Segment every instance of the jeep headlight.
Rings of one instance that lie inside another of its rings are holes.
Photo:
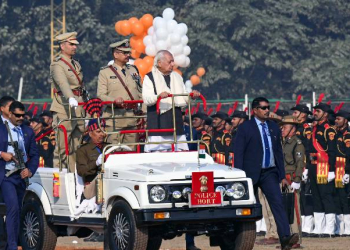
[[[244,185],[242,183],[236,182],[238,183],[234,183],[231,188],[233,191],[233,198],[235,199],[239,199],[243,197],[245,193],[245,190],[246,192]]]
[[[161,186],[157,186],[159,185],[152,187],[150,190],[150,197],[152,200],[152,201],[156,202],[160,202],[164,200],[166,196],[166,193],[165,189]]]

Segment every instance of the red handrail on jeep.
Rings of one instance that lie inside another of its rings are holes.
[[[160,114],[160,102],[162,98],[163,100],[163,98],[159,96],[156,104],[157,114]],[[202,94],[198,97],[202,100],[203,104],[204,111],[206,111],[207,107],[206,100],[203,96]],[[170,94],[166,97],[165,98],[171,97],[175,96],[172,94]],[[193,93],[188,94],[192,97],[193,97]]]

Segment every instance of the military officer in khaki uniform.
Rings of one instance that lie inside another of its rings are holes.
[[[54,92],[54,96],[50,111],[53,111],[53,128],[60,124],[66,128],[68,137],[69,149],[69,168],[71,172],[74,172],[75,166],[75,152],[78,146],[80,137],[84,130],[84,121],[67,121],[59,122],[69,118],[69,106],[71,109],[72,118],[80,117],[84,117],[84,111],[82,107],[78,106],[78,102],[83,102],[83,76],[82,69],[78,61],[73,58],[76,53],[78,42],[76,37],[78,33],[74,32],[59,34],[56,38],[60,48],[60,53],[58,57],[54,59],[50,66],[50,80]],[[61,130],[59,130],[58,135],[59,145],[57,144],[54,154],[54,167],[59,167],[59,154],[61,156],[63,167],[67,167],[67,160],[65,155],[64,136]]]
[[[111,48],[114,61],[113,65],[102,67],[99,73],[98,79],[97,96],[103,101],[110,101],[114,102],[114,115],[119,118],[114,119],[109,119],[106,117],[112,117],[112,106],[108,105],[103,113],[103,117],[106,118],[107,130],[110,131],[115,131],[136,129],[137,119],[133,118],[120,118],[126,116],[135,116],[134,112],[137,110],[138,105],[131,105],[123,104],[123,101],[128,100],[142,100],[142,91],[141,80],[137,68],[133,65],[127,64],[130,58],[131,50],[128,39],[111,44],[109,47]],[[137,134],[126,134],[121,136],[121,143],[134,143],[137,139]],[[117,134],[109,135],[108,142],[113,143],[118,143]]]
[[[289,192],[293,192],[295,196],[294,222],[291,227],[293,233],[299,233],[299,240],[298,244],[293,247],[295,248],[300,247],[301,240],[302,236],[301,228],[300,199],[300,185],[302,178],[303,171],[306,164],[305,148],[301,140],[296,134],[299,123],[297,117],[290,115],[283,117],[280,124],[281,126],[282,136],[284,140],[283,143],[283,150],[285,167],[286,177],[282,182],[282,185],[287,185]]]
[[[78,102],[83,102],[83,76],[82,69],[78,61],[73,58],[76,53],[78,42],[76,37],[78,33],[74,32],[59,34],[56,38],[60,48],[60,53],[58,57],[54,59],[50,66],[50,80],[54,92],[54,96],[50,111],[53,111],[53,128],[60,124],[66,128],[69,148],[69,168],[71,172],[74,172],[75,166],[75,152],[78,146],[80,137],[84,130],[84,121],[67,121],[59,122],[69,118],[69,106],[71,109],[72,118],[80,117],[84,117],[84,111],[82,107],[78,106]],[[54,154],[54,167],[59,167],[59,154],[61,157],[63,168],[68,166],[65,154],[64,134],[59,129],[58,137],[59,145],[57,144]]]

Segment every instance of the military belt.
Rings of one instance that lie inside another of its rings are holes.
[[[73,89],[72,92],[75,96],[79,96],[79,97],[83,95],[83,91],[80,89]],[[62,92],[57,90],[57,89],[52,90],[55,91],[53,92],[59,95],[59,96],[63,96],[63,93]]]

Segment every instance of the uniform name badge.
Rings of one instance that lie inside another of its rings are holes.
[[[189,198],[189,207],[202,207],[223,206],[223,196],[221,192],[215,192],[214,187],[214,181],[213,172],[192,172],[192,192]]]

